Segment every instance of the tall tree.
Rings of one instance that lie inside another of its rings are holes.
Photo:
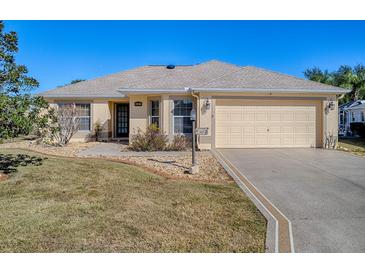
[[[39,86],[38,81],[28,75],[28,70],[26,66],[16,64],[15,55],[18,51],[18,38],[16,33],[12,31],[7,33],[4,32],[4,23],[0,20],[0,140],[15,137],[21,134],[28,134],[39,126],[44,126],[48,118],[44,111],[48,108],[48,104],[42,97],[30,95],[28,92],[32,89]]]
[[[353,68],[349,66],[345,65],[340,66],[338,70],[332,72],[328,72],[327,70],[322,71],[322,70],[316,67],[308,69],[304,72],[305,77],[310,80],[332,85],[352,90],[349,94],[345,96],[343,101],[346,102],[352,100],[356,100],[365,98],[365,66],[359,64]]]
[[[72,80],[68,83],[67,84],[58,86],[58,87],[62,87],[74,84],[85,81],[85,79],[76,79]]]
[[[16,32],[12,31],[8,33],[4,33],[4,23],[0,20],[0,92],[8,94],[18,94],[24,91],[28,91],[39,86],[39,84],[37,80],[27,75],[28,71],[27,67],[23,65],[17,65],[15,61],[15,55],[18,51],[18,38]]]
[[[74,79],[76,80],[72,80],[70,83],[70,84],[74,84],[85,81],[85,79]]]
[[[351,93],[349,94],[350,98],[350,99],[354,100],[363,99],[360,97],[364,97],[360,93],[360,92],[365,90],[365,66],[361,65],[358,65],[353,68],[349,66],[342,66],[335,72],[334,73],[334,83],[338,86],[345,88],[351,89]]]
[[[326,70],[322,71],[320,68],[316,67],[309,69],[307,69],[304,73],[305,77],[310,80],[326,84],[333,84],[333,75]]]

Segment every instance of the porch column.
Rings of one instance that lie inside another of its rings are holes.
[[[165,134],[170,135],[169,128],[170,120],[169,122],[170,112],[170,100],[169,95],[163,95],[161,96],[160,119],[160,125],[161,129]]]
[[[130,107],[130,123],[129,138],[140,129],[143,131],[145,130],[148,124],[148,111],[147,96],[131,96],[129,97]]]

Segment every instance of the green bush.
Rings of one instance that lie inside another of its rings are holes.
[[[20,166],[34,165],[38,166],[42,164],[43,159],[39,157],[26,155],[27,154],[19,154],[15,155],[11,154],[0,154],[0,172],[2,172],[6,174],[17,171],[17,167]]]
[[[103,128],[103,126],[101,124],[100,120],[97,120],[96,123],[95,122],[93,129],[94,127],[94,132],[95,140],[97,143],[100,139]]]
[[[354,122],[350,124],[351,131],[355,134],[353,135],[358,135],[363,138],[365,138],[365,123],[363,122]]]
[[[144,132],[140,129],[138,129],[137,133],[132,136],[129,147],[131,150],[138,151],[162,151],[166,149],[168,143],[167,136],[154,124],[149,125]]]

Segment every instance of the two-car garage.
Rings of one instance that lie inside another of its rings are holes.
[[[292,147],[316,147],[321,145],[321,103],[317,100],[261,100],[239,99],[217,99],[215,107],[215,120],[214,124],[215,130],[215,148],[269,148]]]

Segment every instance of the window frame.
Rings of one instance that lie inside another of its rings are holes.
[[[190,133],[179,132],[175,132],[175,117],[178,117],[183,118],[188,117],[190,120],[191,116],[189,112],[189,115],[176,115],[174,114],[175,110],[175,101],[188,100],[190,100],[192,104],[192,109],[194,109],[194,103],[193,98],[188,97],[184,97],[178,98],[180,97],[174,97],[176,98],[171,98],[172,100],[172,135],[175,135],[192,136],[192,132]]]
[[[57,108],[59,108],[60,105],[68,105],[75,104],[77,108],[77,105],[89,105],[89,112],[90,112],[89,116],[76,116],[80,118],[78,119],[85,118],[89,118],[89,129],[79,129],[78,132],[91,132],[92,130],[92,103],[90,102],[83,102],[68,101],[64,101],[60,102],[54,102],[57,104]]]
[[[152,125],[152,119],[157,117],[158,118],[158,122],[157,127],[160,128],[161,126],[161,118],[160,120],[161,114],[161,100],[156,98],[157,99],[150,99],[149,102],[149,125]],[[158,102],[158,115],[153,115],[153,102]]]
[[[365,111],[362,111],[361,114],[361,121],[364,122],[365,120]]]

